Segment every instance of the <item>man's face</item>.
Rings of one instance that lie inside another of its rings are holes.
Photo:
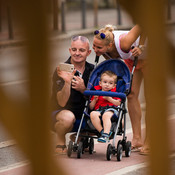
[[[78,63],[85,62],[87,57],[91,52],[91,50],[89,50],[89,44],[86,42],[84,42],[80,40],[75,40],[77,41],[72,41],[71,46],[71,48],[69,48],[69,53],[70,51],[71,58],[73,62]]]

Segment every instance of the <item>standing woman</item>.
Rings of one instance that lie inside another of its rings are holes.
[[[143,75],[144,73],[143,69],[145,64],[143,51],[145,47],[145,35],[143,35],[141,29],[139,25],[135,25],[130,31],[118,30],[114,31],[114,27],[111,25],[107,25],[103,28],[94,32],[93,44],[93,48],[97,56],[103,55],[106,59],[124,59],[125,62],[131,71],[133,65],[133,61],[135,56],[138,56],[138,63],[135,70],[133,78],[131,93],[128,96],[128,109],[132,126],[133,133],[132,144],[132,149],[136,149],[140,148],[143,144],[141,136],[141,116],[142,116],[140,104],[138,97],[139,95],[141,83],[143,79]],[[131,48],[134,46],[133,50]]]

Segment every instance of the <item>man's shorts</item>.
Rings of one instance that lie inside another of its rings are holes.
[[[56,116],[61,110],[55,110],[57,111],[53,111],[51,117],[52,119],[51,128],[54,132],[55,130],[55,128],[54,128],[56,121],[57,123]],[[77,118],[74,124],[73,128],[71,132],[77,132],[81,121],[82,120],[78,118],[78,120]],[[82,125],[81,129],[85,128],[86,123],[85,120],[85,118],[82,123]]]

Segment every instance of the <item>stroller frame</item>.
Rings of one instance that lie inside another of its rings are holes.
[[[130,84],[125,93],[109,92],[105,93],[100,91],[86,90],[83,94],[88,96],[91,95],[112,96],[118,97],[122,99],[121,105],[118,108],[118,112],[119,110],[117,125],[113,127],[114,131],[110,140],[113,139],[113,140],[112,144],[108,144],[106,152],[106,158],[107,160],[111,160],[112,155],[116,155],[117,160],[121,162],[123,151],[125,151],[125,155],[126,157],[130,157],[131,153],[131,142],[127,141],[126,132],[126,113],[127,113],[125,101],[126,101],[126,96],[130,94],[133,76],[134,71],[137,64],[137,62],[138,58],[136,57],[134,61],[132,72],[130,73],[129,69],[127,68],[130,74]],[[89,116],[87,112],[88,108],[89,100],[86,100],[85,109],[84,107],[84,112],[81,119],[77,134],[76,135],[75,142],[74,144],[72,140],[69,141],[68,149],[67,153],[68,157],[71,157],[72,152],[77,152],[77,158],[81,158],[83,153],[84,153],[85,148],[89,148],[89,154],[93,154],[94,148],[94,139],[98,139],[99,135],[100,134],[96,131],[87,129],[81,130],[82,125],[83,121],[85,118],[85,116]],[[122,140],[118,140],[118,141],[117,145],[115,144],[117,135],[122,135],[123,133],[123,136]],[[122,128],[122,120],[124,120],[124,128]],[[81,134],[81,131],[85,131],[85,134]],[[78,144],[78,141],[79,137],[81,137],[81,138]],[[110,60],[107,60],[103,62],[103,64],[108,61]],[[91,83],[87,85],[90,86],[91,88]],[[94,68],[94,70],[92,73],[96,70]],[[95,135],[90,135],[91,133]],[[90,89],[89,87],[87,88]]]

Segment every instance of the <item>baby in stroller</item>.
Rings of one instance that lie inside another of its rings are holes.
[[[126,112],[127,114],[126,105],[126,97],[130,91],[132,81],[131,81],[135,66],[134,67],[131,75],[128,68],[124,62],[120,60],[111,59],[102,62],[95,68],[91,74],[87,87],[87,89],[83,94],[89,97],[86,102],[86,104],[76,137],[75,142],[70,141],[68,147],[68,155],[70,158],[72,150],[77,152],[77,158],[81,158],[82,154],[85,148],[89,148],[89,153],[92,154],[94,147],[94,139],[99,139],[97,140],[103,143],[109,141],[107,140],[112,140],[112,143],[109,143],[107,148],[106,155],[107,160],[111,160],[111,155],[117,154],[117,160],[119,161],[121,160],[123,151],[125,151],[126,157],[129,157],[131,152],[131,142],[127,140],[126,133],[125,135],[126,129]],[[110,91],[107,89],[101,89],[102,81],[105,75],[107,78],[107,83],[112,77],[112,83],[110,87]],[[103,108],[107,104],[102,105],[102,103],[99,104],[96,97],[101,98],[106,100],[108,104],[107,109],[110,105],[109,111]],[[87,126],[86,128],[82,129],[81,128],[84,120],[86,120]],[[118,140],[117,145],[116,143],[117,139],[116,138],[117,135],[123,136],[121,140]],[[112,72],[116,75],[109,76],[107,72]],[[103,126],[101,125],[100,114],[102,115]],[[95,136],[93,136],[88,133],[95,133]],[[95,109],[93,112],[90,108]],[[106,118],[104,114],[108,114]],[[103,114],[100,113],[105,111],[105,113]],[[99,106],[102,106],[100,110]],[[96,130],[93,129],[95,126]],[[117,83],[115,82],[117,78]],[[81,141],[78,142],[78,139]],[[79,135],[81,138],[80,140]]]
[[[111,119],[112,117],[116,117],[118,116],[117,105],[118,107],[121,103],[121,99],[117,97],[103,96],[93,96],[89,105],[90,110],[95,110],[90,113],[90,118],[93,125],[101,135],[98,139],[97,141],[99,142],[106,143],[109,139],[112,133],[112,131],[110,131],[111,127]],[[116,92],[117,75],[113,72],[108,70],[102,73],[100,78],[99,85],[94,87],[96,90],[107,91]],[[101,119],[103,123],[103,127],[101,121]]]

